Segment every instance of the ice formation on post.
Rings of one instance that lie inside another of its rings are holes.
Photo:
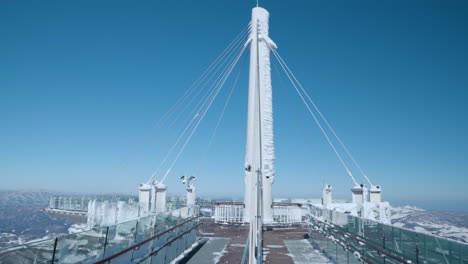
[[[157,213],[164,213],[166,210],[166,194],[167,186],[161,182],[155,181],[153,184],[153,186],[155,194],[155,200],[156,198],[155,204],[155,208],[154,212]]]
[[[326,183],[322,191],[322,206],[323,204],[325,208],[327,205],[332,203],[332,186]]]
[[[249,84],[248,107],[247,133],[245,167],[245,189],[244,196],[245,207],[244,222],[250,221],[250,214],[252,197],[256,183],[256,179],[260,164],[262,164],[261,173],[262,173],[263,201],[263,219],[265,223],[273,222],[271,186],[274,180],[275,172],[274,163],[275,157],[274,152],[273,129],[272,91],[271,80],[270,57],[270,49],[277,48],[276,44],[269,38],[269,12],[262,8],[256,7],[252,11],[251,33],[248,42],[250,42],[250,61]],[[256,159],[261,156],[261,163]],[[261,145],[261,151],[257,148]]]
[[[151,191],[152,189],[150,184],[140,184],[139,189],[139,209],[142,214],[146,214],[150,212],[151,210],[152,204],[151,206],[152,198],[152,193]]]

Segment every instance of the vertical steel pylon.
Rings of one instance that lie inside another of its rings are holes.
[[[245,201],[244,222],[250,222],[249,243],[249,263],[262,263],[262,227],[263,223],[269,223],[273,222],[271,187],[274,179],[274,156],[273,133],[272,95],[271,80],[270,57],[270,50],[276,48],[276,44],[268,37],[268,26],[269,14],[264,8],[256,7],[252,10],[251,33],[247,44],[250,43],[250,61],[248,107],[247,133],[245,167]]]

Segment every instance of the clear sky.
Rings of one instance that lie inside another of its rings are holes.
[[[248,23],[255,1],[22,1],[4,0],[0,5],[0,189],[36,188],[84,192],[136,192],[138,184],[147,180],[175,140],[176,131],[185,125],[181,123],[155,132],[152,128],[168,109]],[[270,11],[270,36],[279,46],[278,50],[374,183],[383,185],[384,197],[397,204],[409,202],[432,209],[468,210],[468,104],[468,3],[464,1],[356,1],[264,0],[259,3]],[[333,184],[336,197],[350,197],[351,181],[286,79],[273,70],[275,133],[277,157],[277,174],[273,189],[275,197],[320,197],[322,182]],[[201,158],[231,87],[225,87],[166,182],[171,193],[184,193],[178,177],[199,171],[198,191],[199,195],[233,197],[242,195],[247,99],[247,71],[244,65],[235,91],[205,162]]]

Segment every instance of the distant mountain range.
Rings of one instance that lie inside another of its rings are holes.
[[[468,212],[437,211],[428,211],[412,206],[402,206],[398,207],[392,207],[391,212],[391,223],[396,226],[405,228],[424,233],[431,234],[463,242],[468,243]]]
[[[14,246],[31,240],[43,238],[54,237],[60,234],[68,233],[68,228],[74,223],[69,219],[53,219],[41,210],[48,205],[48,200],[54,193],[42,190],[26,191],[4,191],[0,190],[0,248]]]

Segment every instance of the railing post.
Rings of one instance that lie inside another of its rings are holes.
[[[338,262],[338,244],[335,244],[336,248],[335,246],[335,262]]]
[[[424,235],[424,260],[426,261],[428,260],[427,253],[428,252],[427,247],[427,236]]]
[[[176,240],[174,241],[175,245],[175,254],[176,258],[178,256],[179,248],[179,244],[180,240],[179,236],[183,230],[183,224],[180,228],[181,230],[175,234],[176,236]]]
[[[58,238],[59,237],[55,238],[53,251],[51,263],[54,264],[55,262],[56,249],[57,249]]]
[[[106,234],[104,243],[103,248],[103,255],[102,255],[104,259],[106,250],[108,240],[109,226],[106,228]]]
[[[185,244],[184,242],[185,246],[184,249],[185,251],[188,247],[187,243],[188,241],[188,237],[191,236],[191,232],[187,233],[189,234],[184,235],[185,239]]]
[[[138,233],[139,223],[141,220],[141,218],[139,218],[136,222],[135,228],[134,237],[133,243],[136,243]]]
[[[167,262],[167,255],[168,247],[171,247],[171,244],[170,244],[166,246],[164,252],[164,264],[168,263]]]
[[[383,233],[382,242],[382,247],[385,251],[386,247],[386,239],[385,234],[386,233],[382,232]],[[383,255],[383,263],[385,264],[386,262],[386,257],[387,256]],[[383,228],[382,226],[382,230],[383,232]]]
[[[137,240],[138,231],[139,223],[141,220],[141,218],[139,218],[136,222],[134,235],[133,244],[135,244]],[[133,261],[135,249],[133,251],[132,249],[132,253],[131,260]]]
[[[157,222],[158,220],[156,216],[155,217],[153,228],[153,231],[152,236],[154,236],[155,235],[157,231],[156,232]],[[159,238],[158,238],[156,239],[155,239],[152,241],[151,252],[154,250],[154,246],[157,240],[159,240]]]
[[[400,250],[403,255],[403,251],[402,238],[402,231],[403,230],[399,229],[399,238],[400,244],[399,242],[400,246]]]
[[[462,264],[462,246],[460,243],[459,248],[459,264]]]
[[[417,245],[416,246],[415,254],[416,256],[416,264],[419,264],[419,249]]]

